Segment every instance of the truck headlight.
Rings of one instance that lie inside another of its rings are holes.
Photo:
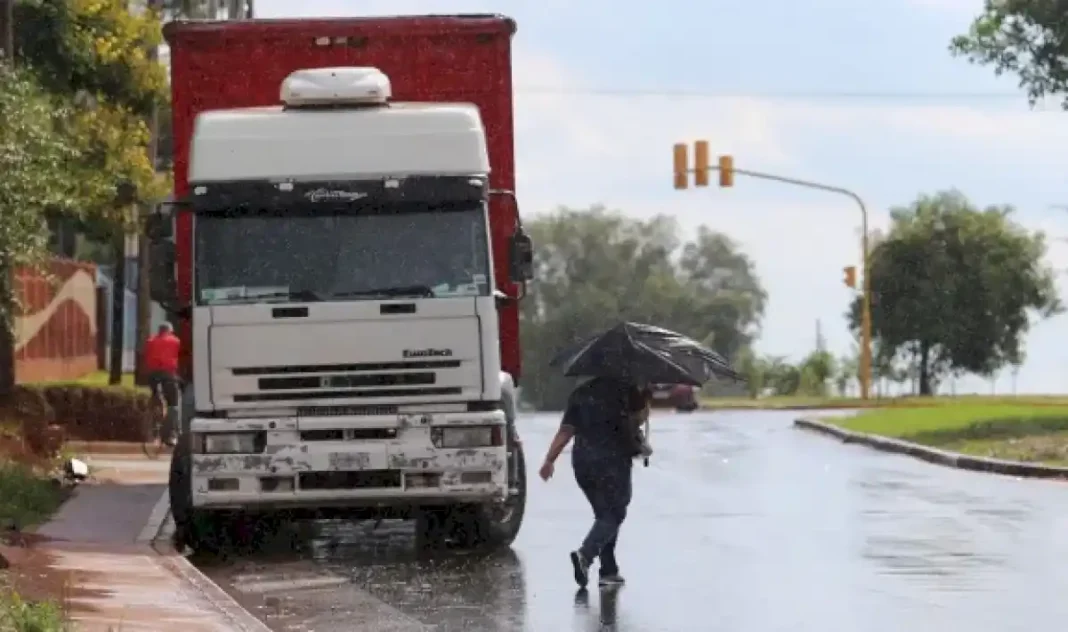
[[[202,433],[194,436],[194,446],[198,454],[256,454],[264,451],[266,439],[265,433],[253,432],[248,433]]]
[[[492,426],[467,426],[437,427],[432,429],[432,441],[436,448],[465,448],[503,446],[504,427],[499,425]]]

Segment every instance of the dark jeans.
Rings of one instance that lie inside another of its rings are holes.
[[[177,408],[180,396],[180,385],[177,377],[166,372],[154,371],[149,374],[147,379],[150,390],[154,394],[157,385],[161,387],[168,409],[168,413],[160,430],[160,436],[166,439],[174,435],[176,427]]]
[[[632,462],[628,459],[622,459],[597,462],[580,459],[573,462],[576,480],[593,509],[594,522],[579,550],[585,559],[591,562],[596,558],[600,558],[599,573],[602,577],[618,574],[619,570],[615,555],[615,550],[619,530],[626,517],[632,494]]]

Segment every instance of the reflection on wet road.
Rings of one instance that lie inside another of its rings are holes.
[[[304,533],[283,534],[256,558],[204,569],[279,630],[331,630],[555,631],[612,629],[621,632],[730,631],[915,632],[957,630],[1006,632],[1058,625],[1068,616],[1068,488],[1059,483],[1028,481],[958,471],[840,443],[793,429],[791,412],[700,412],[689,415],[662,414],[653,418],[654,458],[649,468],[636,467],[634,501],[620,537],[618,557],[629,584],[614,595],[593,589],[586,599],[577,599],[566,555],[582,538],[592,516],[570,475],[569,458],[561,458],[555,479],[545,485],[534,475],[558,417],[538,414],[520,420],[531,477],[526,521],[512,551],[488,557],[440,554],[425,559],[416,554],[410,526],[403,523],[327,523],[301,526]]]

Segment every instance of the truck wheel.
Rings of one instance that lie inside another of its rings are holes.
[[[510,486],[517,493],[509,495],[505,502],[453,508],[450,512],[450,535],[463,546],[467,548],[497,548],[510,546],[518,534],[525,514],[527,487],[525,458],[521,442],[515,441],[512,456],[516,466],[516,478]]]
[[[168,488],[171,512],[175,524],[174,545],[179,552],[186,546],[197,552],[213,554],[221,552],[228,541],[228,526],[226,516],[195,509],[192,505],[191,477],[189,473],[191,459],[189,441],[184,436],[179,439],[173,453],[170,468]]]
[[[415,525],[416,545],[419,550],[439,548],[443,547],[449,531],[450,513],[449,508],[435,507],[419,508],[415,515]]]

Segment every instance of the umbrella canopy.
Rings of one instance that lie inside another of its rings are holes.
[[[551,360],[550,366],[562,367],[566,376],[600,376],[655,383],[702,385],[715,377],[725,377],[737,380],[743,380],[722,356],[687,336],[662,328],[644,324],[624,322],[602,333],[586,339],[561,351]]]

